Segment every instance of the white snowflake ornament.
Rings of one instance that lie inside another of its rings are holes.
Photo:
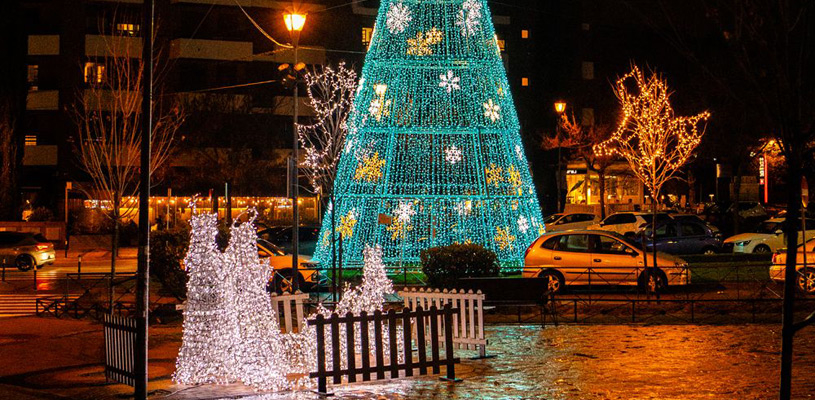
[[[445,149],[445,160],[452,165],[454,165],[462,160],[462,151],[458,147],[454,145]]]
[[[458,12],[455,24],[460,27],[463,36],[474,36],[480,29],[480,22],[482,6],[478,0],[465,0],[462,5],[462,9]]]
[[[461,90],[460,83],[461,78],[454,75],[453,70],[448,70],[446,74],[440,74],[440,81],[439,86],[447,90],[447,93],[451,93],[454,90]]]
[[[488,118],[493,122],[495,122],[501,118],[501,114],[500,113],[501,109],[499,105],[495,103],[491,98],[487,102],[483,103],[484,110],[484,116]]]
[[[517,222],[519,230],[524,234],[526,234],[530,227],[529,221],[528,220],[525,216],[521,215],[518,219]]]
[[[391,4],[387,12],[386,23],[388,29],[391,34],[399,34],[405,31],[409,24],[412,20],[412,16],[409,8],[401,3]]]

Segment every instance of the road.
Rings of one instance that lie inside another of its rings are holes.
[[[110,273],[110,253],[106,251],[71,252],[67,258],[63,252],[57,251],[54,265],[47,265],[35,272],[31,271],[24,272],[12,267],[6,268],[4,278],[0,282],[0,318],[34,314],[36,309],[36,300],[51,296],[64,295],[67,287],[69,292],[69,297],[76,297],[83,291],[79,285],[68,285],[68,274],[74,274],[78,272],[78,266],[81,254],[81,274],[102,273]],[[135,249],[122,249],[116,267],[117,273],[135,273],[137,262],[135,255]]]

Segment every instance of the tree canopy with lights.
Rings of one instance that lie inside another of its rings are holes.
[[[343,237],[343,263],[362,264],[364,246],[378,244],[382,249],[383,262],[417,262],[422,249],[454,243],[477,243],[495,251],[504,266],[521,266],[524,250],[544,229],[537,198],[520,138],[520,128],[486,0],[448,0],[431,2],[416,0],[383,0],[348,122],[348,132],[335,183],[336,206],[330,206],[325,218],[315,258],[323,264],[331,261],[332,212],[336,212],[336,237]]]

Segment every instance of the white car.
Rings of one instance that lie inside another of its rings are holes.
[[[808,239],[806,246],[800,245],[797,252],[796,271],[796,284],[799,289],[808,294],[815,294],[815,239]],[[777,283],[781,283],[785,282],[785,276],[787,255],[785,251],[779,251],[773,255],[772,262],[770,269],[770,278]]]
[[[724,242],[724,251],[731,251],[734,253],[772,253],[782,248],[786,247],[786,237],[783,232],[783,226],[784,218],[774,218],[761,223],[757,229],[753,232],[740,234],[727,238]],[[807,239],[815,237],[815,219],[806,219],[807,229],[806,234]],[[803,231],[799,229],[798,240],[798,244],[803,243]]]
[[[565,231],[568,230],[585,229],[600,219],[592,213],[558,213],[545,217],[544,222],[545,228],[547,232]]]
[[[621,235],[633,235],[652,222],[653,218],[653,214],[648,212],[618,212],[607,217],[598,224],[591,225],[586,228],[589,230],[599,230],[615,232]],[[665,213],[657,213],[657,223],[671,220],[671,217]]]

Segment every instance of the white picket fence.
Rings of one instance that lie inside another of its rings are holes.
[[[454,308],[458,308],[459,312],[453,315],[453,342],[457,349],[478,349],[480,358],[487,358],[486,351],[487,341],[484,334],[483,302],[486,296],[479,291],[475,293],[471,290],[467,292],[454,290],[427,290],[423,288],[397,292],[404,300],[404,306],[413,310],[420,306],[426,310],[435,305],[440,309],[449,303]],[[413,331],[415,336],[415,328]]]
[[[273,308],[278,319],[279,324],[284,333],[301,332],[303,328],[304,314],[304,302],[309,299],[309,293],[296,292],[298,293],[279,295],[276,293],[271,293],[271,300]],[[292,329],[296,326],[296,330]]]

